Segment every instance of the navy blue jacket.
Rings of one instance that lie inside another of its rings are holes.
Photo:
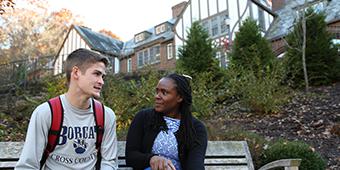
[[[146,109],[137,113],[130,126],[127,137],[126,144],[126,162],[128,166],[133,167],[134,170],[143,170],[148,167],[150,167],[149,161],[153,155],[151,152],[154,142],[159,132],[164,129],[163,127],[151,128],[150,124],[152,121],[155,114],[161,114],[156,112],[152,109]],[[179,147],[179,157],[181,164],[183,170],[204,170],[204,159],[207,146],[207,133],[204,124],[195,118],[193,118],[193,126],[196,132],[198,142],[196,142],[189,148],[183,148]],[[178,142],[178,147],[183,142],[175,132],[176,138]]]

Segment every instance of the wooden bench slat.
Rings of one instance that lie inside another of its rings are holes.
[[[247,161],[244,157],[243,159],[205,159],[204,163],[207,164],[224,164],[229,165],[234,164],[247,165]]]
[[[254,168],[252,160],[247,143],[246,141],[208,141],[208,145],[206,154],[205,159],[205,166],[206,170],[254,170]],[[0,169],[14,169],[15,165],[19,158],[24,142],[0,142]],[[279,160],[272,163],[266,165],[260,170],[265,170],[275,165],[275,167],[280,166],[290,170],[298,170],[298,166],[300,165],[301,159],[291,159],[287,160]],[[118,141],[118,164],[120,170],[132,170],[132,168],[126,167],[125,156],[125,141]]]
[[[248,170],[250,169],[246,166],[238,167],[240,166],[230,166],[226,167],[216,166],[207,166],[206,165],[205,170]]]

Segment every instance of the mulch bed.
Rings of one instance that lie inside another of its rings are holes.
[[[323,87],[315,87],[310,89],[310,93],[308,94],[301,93],[296,95],[287,105],[283,106],[280,113],[273,115],[260,115],[238,109],[232,109],[227,111],[228,114],[218,114],[206,121],[208,126],[220,126],[220,130],[224,131],[230,128],[237,126],[242,129],[253,132],[262,136],[268,140],[272,140],[281,138],[291,140],[298,140],[303,141],[309,144],[327,160],[327,169],[334,170],[340,170],[340,82],[331,86]]]

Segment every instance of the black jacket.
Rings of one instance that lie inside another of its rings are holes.
[[[132,167],[136,170],[143,170],[148,167],[150,167],[149,163],[151,158],[153,155],[151,152],[153,145],[155,139],[160,131],[165,128],[161,127],[156,129],[152,128],[150,124],[154,118],[155,114],[161,114],[156,112],[152,109],[147,109],[139,112],[136,115],[130,126],[127,137],[126,146],[126,161],[127,165]],[[193,119],[193,126],[196,132],[198,142],[194,144],[191,148],[184,148],[183,151],[179,148],[179,154],[181,165],[183,170],[200,170],[204,169],[204,159],[207,146],[207,134],[206,129],[202,122],[194,118]],[[180,142],[181,143],[186,141],[181,141],[175,133],[176,138],[178,142],[178,146],[180,146]],[[184,153],[182,157],[180,153]]]

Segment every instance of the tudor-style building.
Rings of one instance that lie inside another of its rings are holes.
[[[188,2],[182,2],[172,7],[172,19],[168,20],[146,30],[141,32],[134,35],[134,38],[130,40],[125,43],[119,58],[120,64],[120,73],[128,73],[135,72],[147,66],[152,67],[158,70],[170,70],[175,68],[176,59],[175,54],[176,53],[175,48],[176,46],[174,30],[174,25],[179,15],[183,10],[187,3]]]
[[[126,42],[119,58],[120,62],[120,72],[125,73],[137,71],[147,65],[162,70],[174,69],[177,57],[178,49],[183,45],[187,35],[187,31],[191,26],[194,21],[199,21],[208,32],[213,41],[215,47],[219,49],[215,56],[220,59],[220,66],[225,67],[227,64],[227,59],[226,54],[227,50],[226,45],[233,40],[232,36],[238,31],[238,29],[243,20],[249,17],[257,20],[262,29],[263,33],[267,31],[275,15],[271,10],[271,0],[187,0],[189,1],[180,3],[172,7],[173,15],[173,19],[155,26],[149,29],[136,34],[132,40]]]
[[[215,57],[219,59],[221,67],[226,67],[228,62],[227,53],[235,36],[235,34],[244,20],[249,17],[255,19],[258,23],[264,35],[269,28],[273,20],[276,15],[271,10],[271,0],[189,0],[184,10],[183,10],[175,24],[175,41],[177,44],[176,51],[184,44],[187,36],[187,31],[193,22],[198,21],[209,34],[212,40],[214,45],[218,50]]]
[[[115,62],[118,62],[117,58],[120,54],[122,48],[125,42],[118,40],[106,35],[92,31],[91,29],[83,26],[72,25],[69,30],[64,40],[62,45],[58,51],[54,61],[54,67],[53,74],[56,75],[64,72],[64,63],[68,55],[75,50],[80,48],[84,48],[95,51],[108,57],[110,62],[109,70],[114,73],[118,73],[118,68],[115,67]]]
[[[228,48],[226,46],[231,44],[233,38],[243,20],[249,17],[257,20],[264,34],[268,29],[275,15],[271,10],[271,0],[187,0],[172,7],[173,14],[172,19],[166,21],[134,35],[134,38],[126,42],[122,42],[111,38],[99,33],[97,33],[88,28],[79,26],[72,26],[66,37],[62,46],[58,52],[55,62],[54,73],[57,74],[63,72],[63,64],[68,54],[79,48],[85,48],[94,50],[110,57],[114,66],[112,69],[115,69],[114,73],[126,73],[135,72],[147,66],[160,70],[170,70],[175,68],[178,50],[183,45],[187,35],[187,31],[193,22],[198,21],[208,32],[213,41],[214,46],[218,49],[216,56],[220,61],[220,66],[225,68],[228,60],[226,56]],[[118,63],[114,58],[120,59]]]
[[[171,69],[175,67],[174,46],[175,45],[173,32],[171,31],[173,24],[175,20],[174,19],[167,21],[140,33],[136,34],[132,40],[126,42],[122,50],[121,56],[119,57],[120,63],[120,73],[127,73],[134,72],[146,66],[150,66],[158,69],[159,70],[167,70]]]
[[[316,12],[324,12],[326,16],[325,20],[328,26],[327,30],[334,35],[333,43],[340,44],[340,0],[307,0],[307,6],[304,5],[305,0],[273,0],[273,10],[277,15],[272,24],[266,36],[272,42],[272,46],[273,50],[276,55],[283,55],[286,49],[285,43],[283,39],[289,32],[293,26],[297,19],[300,11],[309,7],[314,8]]]

